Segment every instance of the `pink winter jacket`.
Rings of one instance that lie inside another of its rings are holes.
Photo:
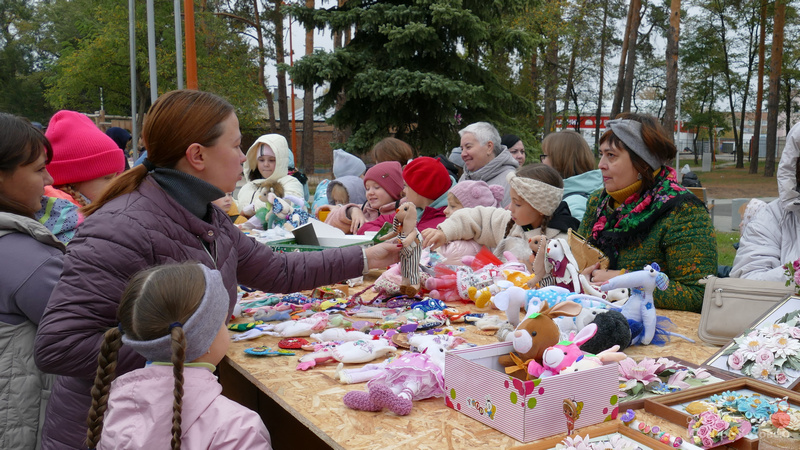
[[[365,223],[377,219],[380,215],[393,213],[401,203],[405,201],[404,197],[401,202],[392,202],[384,205],[377,209],[370,207],[368,203],[363,206],[352,203],[338,207],[331,207],[331,211],[327,217],[325,223],[336,227],[347,233],[349,233],[352,220],[346,216],[346,210],[351,207],[361,207],[366,219]]]
[[[445,220],[444,210],[446,209],[446,205],[438,208],[427,206],[423,212],[417,223],[417,230],[419,231],[430,228],[435,228]],[[366,223],[359,229],[358,234],[363,234],[369,231],[379,231],[385,223],[392,223],[393,220],[396,213],[394,211],[390,214],[385,214],[372,221]]]
[[[153,365],[124,374],[112,383],[100,441],[96,449],[148,449],[169,448],[172,424],[174,379],[172,366],[160,366]],[[258,414],[221,395],[222,388],[209,369],[201,367],[184,367],[183,404],[181,416],[182,448],[191,449],[235,450],[244,449],[271,449],[270,435]]]

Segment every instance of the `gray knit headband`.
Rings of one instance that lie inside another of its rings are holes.
[[[513,172],[509,172],[506,177],[510,187],[535,209],[545,216],[551,216],[561,202],[563,193],[563,189],[548,184],[531,178],[519,177]]]
[[[198,358],[207,352],[219,332],[221,326],[227,318],[230,298],[224,285],[219,271],[210,269],[200,263],[199,265],[203,270],[205,278],[205,293],[196,311],[182,326],[186,339],[185,361],[189,362]],[[149,361],[168,362],[172,360],[171,334],[169,333],[161,337],[147,341],[137,341],[123,334],[122,341]]]
[[[632,151],[640,157],[654,170],[661,168],[661,161],[654,155],[653,155],[644,142],[641,136],[642,124],[638,121],[627,119],[614,119],[606,122],[606,126],[610,128],[617,137]]]

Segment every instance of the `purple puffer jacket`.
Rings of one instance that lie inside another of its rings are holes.
[[[90,391],[97,367],[97,358],[104,331],[117,325],[116,312],[124,288],[131,276],[141,270],[158,264],[195,261],[219,270],[230,294],[231,312],[236,299],[237,282],[269,292],[293,292],[360,276],[363,268],[362,251],[359,247],[312,252],[279,254],[243,235],[220,209],[215,207],[211,224],[197,218],[171,198],[150,176],[135,192],[114,199],[87,219],[69,245],[61,278],[54,290],[40,324],[35,344],[36,363],[41,370],[58,375],[47,410],[43,434],[43,449],[85,448],[86,419],[90,404]],[[122,346],[116,371],[119,375],[144,366],[145,360],[128,348]]]

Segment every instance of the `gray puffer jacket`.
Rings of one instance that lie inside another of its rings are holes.
[[[515,171],[520,166],[507,149],[504,148],[501,153],[491,160],[483,167],[474,171],[465,170],[459,180],[460,181],[470,180],[483,181],[490,185],[498,185],[504,187],[504,196],[502,204],[503,209],[510,204],[510,194],[508,182],[505,176],[509,173]]]
[[[794,261],[800,258],[800,195],[796,175],[796,169],[800,152],[800,124],[795,124],[787,136],[784,150],[780,160],[777,175],[779,198],[771,202],[759,212],[745,228],[741,237],[731,273],[731,277],[768,281],[786,281],[783,265]]]
[[[63,262],[64,245],[57,241],[50,231],[37,221],[20,215],[2,212],[0,216],[0,261],[4,261],[3,269],[0,273],[0,413],[4,419],[0,421],[0,449],[38,449],[47,401],[55,377],[41,372],[34,363],[33,350],[36,330],[50,295],[60,276]]]
[[[210,224],[201,220],[179,204],[149,175],[136,191],[110,201],[86,220],[69,246],[62,276],[47,306],[36,341],[36,362],[42,370],[60,375],[56,381],[48,408],[43,438],[43,449],[85,448],[86,418],[90,403],[90,391],[97,366],[97,358],[104,331],[117,325],[116,312],[124,287],[132,275],[141,270],[158,264],[195,261],[219,270],[230,295],[230,311],[235,304],[237,282],[269,292],[295,292],[361,275],[363,264],[362,251],[359,247],[312,252],[279,254],[245,236],[218,207],[213,208]],[[124,345],[120,350],[116,373],[119,375],[144,366],[145,360]]]

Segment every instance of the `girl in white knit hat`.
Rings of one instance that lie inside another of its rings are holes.
[[[531,253],[527,239],[544,234],[550,239],[558,237],[566,238],[566,231],[570,228],[577,229],[579,222],[571,217],[566,203],[562,204],[563,182],[557,171],[542,164],[532,164],[521,168],[515,173],[510,173],[507,177],[512,201],[508,209],[481,206],[457,210],[435,229],[422,230],[424,247],[432,246],[432,251],[446,243],[457,240],[473,240],[492,249],[495,255],[503,259],[503,251],[509,251],[521,261],[528,261]]]

